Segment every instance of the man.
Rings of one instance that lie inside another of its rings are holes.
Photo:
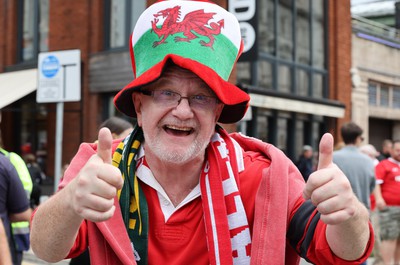
[[[12,222],[12,232],[14,240],[15,248],[12,248],[13,254],[13,262],[17,265],[21,265],[23,257],[23,252],[29,250],[30,246],[29,237],[29,221],[25,221],[21,222]],[[19,177],[21,181],[27,197],[29,201],[30,199],[33,188],[33,184],[31,176],[26,164],[24,160],[17,153],[13,152],[9,152],[3,148],[1,133],[0,130],[0,153],[8,158],[16,170]]]
[[[129,135],[132,132],[133,128],[132,124],[126,120],[123,119],[116,116],[113,116],[103,121],[99,128],[100,129],[104,127],[109,128],[112,134],[113,139],[122,139]]]
[[[373,265],[379,265],[383,263],[382,258],[380,252],[380,242],[381,242],[379,222],[379,213],[377,209],[376,210],[375,195],[374,197],[376,186],[375,187],[370,196],[370,205],[371,203],[370,212],[370,218],[374,229],[375,237],[373,253],[374,259]],[[376,166],[379,162],[380,161],[376,157],[380,154],[379,153],[373,145],[369,144],[366,144],[359,147],[359,150],[363,153],[370,157],[373,162],[374,166]]]
[[[380,253],[385,264],[399,264],[400,260],[400,199],[399,195],[400,185],[400,141],[397,140],[393,142],[390,158],[382,160],[376,167],[377,186],[374,193],[377,207],[379,211],[379,218],[381,241]]]
[[[349,122],[344,124],[341,128],[341,135],[345,144],[345,146],[333,153],[333,161],[343,172],[349,180],[354,192],[360,201],[370,210],[370,195],[375,186],[375,171],[373,162],[370,157],[360,151],[359,148],[363,140],[362,136],[363,132],[362,128],[353,122]]]
[[[0,217],[2,220],[8,240],[11,253],[14,265],[22,263],[21,262],[16,255],[14,240],[11,233],[11,222],[19,222],[24,221],[28,222],[30,219],[31,211],[28,198],[27,197],[20,179],[15,168],[11,163],[9,159],[0,153]]]
[[[328,133],[321,139],[319,170],[311,175],[306,185],[292,162],[278,149],[261,141],[238,134],[229,135],[216,123],[235,123],[244,116],[249,102],[249,96],[227,80],[242,49],[239,24],[234,16],[215,4],[197,1],[163,1],[150,6],[139,18],[131,40],[131,55],[136,78],[117,95],[114,101],[118,109],[127,115],[137,118],[137,125],[131,135],[122,142],[112,142],[111,132],[104,128],[99,131],[98,145],[83,144],[66,172],[59,192],[39,206],[33,218],[31,237],[33,249],[37,256],[51,262],[78,255],[89,247],[92,264],[251,264],[298,264],[300,255],[317,264],[355,264],[366,259],[372,250],[373,232],[368,220],[368,211],[353,194],[348,180],[332,162],[333,138]]]
[[[312,161],[313,155],[313,151],[312,147],[308,145],[305,145],[304,144],[302,153],[297,161],[296,160],[296,165],[303,177],[305,181],[307,181],[309,176],[313,171],[313,159]]]
[[[114,116],[103,121],[99,128],[100,129],[104,127],[109,129],[111,133],[113,139],[123,139],[131,133],[133,129],[133,127],[131,123],[121,118]],[[90,265],[90,260],[89,251],[87,250],[77,257],[71,259],[70,264],[71,265],[83,265],[87,264]]]
[[[344,123],[340,130],[345,146],[334,152],[333,155],[333,161],[343,172],[350,181],[351,187],[359,200],[369,209],[371,208],[370,197],[372,192],[375,187],[375,167],[373,162],[370,157],[360,151],[359,148],[364,139],[362,136],[363,132],[362,128],[353,122]],[[368,264],[365,262],[361,264]]]
[[[363,140],[362,136],[363,132],[362,128],[353,122],[349,122],[344,124],[341,128],[341,135],[345,145],[341,149],[334,152],[333,155],[333,161],[343,172],[349,180],[353,191],[359,200],[370,210],[370,196],[375,187],[375,171],[373,162],[370,157],[360,151],[359,148]],[[366,260],[363,264],[367,265]]]
[[[391,155],[391,151],[393,143],[393,141],[389,139],[385,139],[382,143],[382,150],[380,152],[379,156],[376,158],[380,161],[381,161],[390,157]]]

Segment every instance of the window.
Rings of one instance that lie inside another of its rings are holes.
[[[245,80],[239,71],[245,68],[238,66],[238,81],[242,83],[257,84],[260,88],[265,90],[272,89],[279,92],[288,93],[299,96],[303,96],[321,99],[328,98],[328,72],[326,63],[327,27],[327,0],[316,1],[308,0],[267,0],[265,1],[258,1],[259,29],[259,60],[251,66],[256,70],[247,70],[247,74],[250,74],[250,83],[247,75]],[[245,63],[239,62],[238,65]]]
[[[18,45],[18,60],[21,62],[31,61],[36,60],[39,52],[48,51],[48,43],[49,21],[49,0],[20,0],[20,18]]]
[[[137,0],[133,1],[127,0],[107,0],[105,5],[105,9],[107,13],[106,26],[106,48],[111,49],[126,48],[129,44],[129,37],[132,32],[137,21],[141,13],[145,10],[146,6],[146,0]]]
[[[369,101],[369,105],[377,105],[377,84],[371,83],[368,84]]]
[[[387,84],[383,84],[376,82],[370,81],[368,84],[368,100],[370,106],[376,106],[384,108],[391,108],[400,109],[400,87]]]
[[[393,108],[398,109],[400,109],[400,87],[394,87],[393,90]]]
[[[385,107],[389,107],[389,87],[384,85],[382,85],[380,89],[380,106]]]

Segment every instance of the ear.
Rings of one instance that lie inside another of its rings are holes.
[[[132,95],[132,99],[135,110],[137,117],[137,122],[140,127],[142,126],[142,122],[141,105],[141,95],[142,94],[133,92]]]

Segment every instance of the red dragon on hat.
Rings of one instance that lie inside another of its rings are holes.
[[[162,39],[153,43],[153,47],[156,47],[161,44],[166,43],[166,39],[171,35],[178,33],[183,33],[184,37],[175,36],[174,41],[177,42],[189,42],[198,37],[196,34],[208,37],[209,39],[209,43],[202,40],[199,41],[200,45],[212,48],[215,39],[214,35],[220,34],[221,30],[224,26],[224,20],[222,19],[217,22],[212,22],[208,24],[216,13],[205,13],[204,10],[197,10],[187,13],[181,21],[179,21],[181,13],[181,6],[175,6],[175,7],[164,9],[153,15],[155,20],[151,21],[152,26],[152,30],[156,33],[158,37]],[[159,16],[165,19],[161,27],[157,27],[157,23],[159,22]]]

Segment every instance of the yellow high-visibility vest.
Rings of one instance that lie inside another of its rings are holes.
[[[0,152],[2,153],[9,158],[11,163],[12,163],[15,168],[22,183],[27,196],[29,202],[32,189],[33,185],[31,177],[25,162],[24,161],[17,153],[7,151],[2,148],[0,148]],[[29,235],[29,222],[25,221],[23,222],[14,222],[10,225],[12,225],[13,233],[15,235],[22,234],[20,235],[25,234]]]

